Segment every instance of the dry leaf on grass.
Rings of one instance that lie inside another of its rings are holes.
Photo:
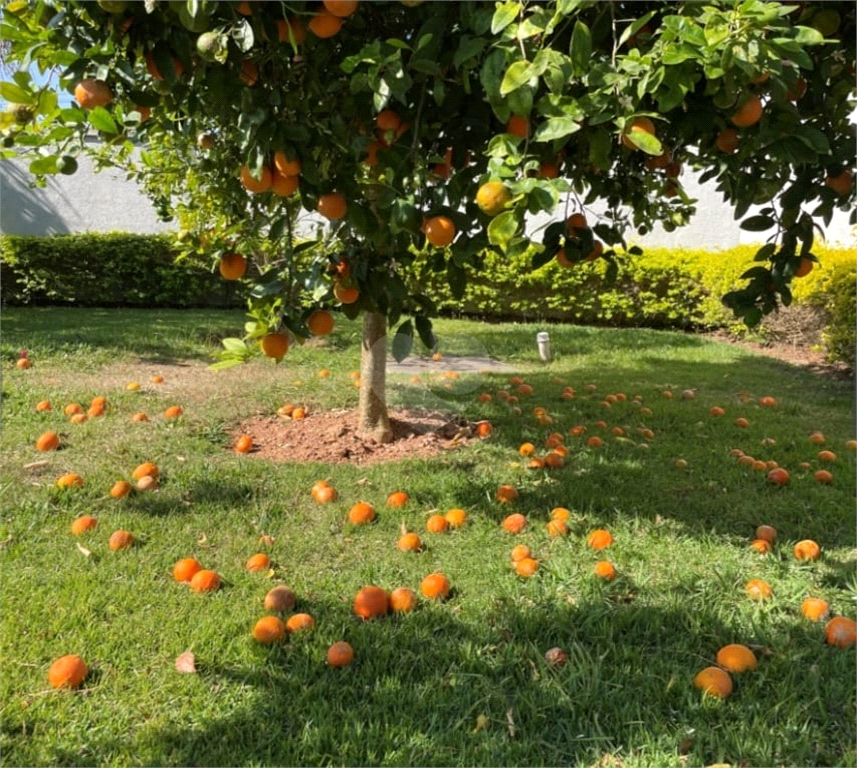
[[[196,673],[195,660],[195,656],[192,651],[185,651],[176,658],[175,665],[176,670],[181,673],[191,674]]]

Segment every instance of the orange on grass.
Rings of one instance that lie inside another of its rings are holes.
[[[253,438],[249,435],[241,435],[236,441],[234,449],[237,453],[247,453],[251,451],[253,447]]]
[[[315,624],[315,620],[310,614],[304,613],[295,613],[286,621],[286,630],[291,633],[298,631],[312,628]]]
[[[570,511],[566,508],[560,507],[555,507],[550,511],[550,515],[551,519],[555,519],[562,520],[566,522],[570,519],[571,515]]]
[[[748,647],[741,644],[729,644],[719,649],[716,656],[716,663],[721,667],[733,673],[742,673],[756,668],[757,664],[757,660],[755,654]]]
[[[49,400],[44,400],[36,404],[35,410],[38,412],[47,412],[52,410],[52,406]]]
[[[608,581],[614,580],[617,576],[617,572],[613,564],[608,561],[598,561],[594,567],[594,571],[595,575]]]
[[[70,417],[70,423],[75,424],[79,424],[83,423],[87,420],[87,416],[81,413],[79,414],[75,414]]]
[[[67,416],[71,416],[83,413],[83,410],[81,405],[77,403],[71,403],[66,405],[64,409],[64,414]]]
[[[318,503],[329,503],[334,501],[337,499],[338,495],[335,489],[326,481],[319,481],[312,486],[311,493],[312,498]]]
[[[80,656],[71,654],[60,657],[50,665],[48,672],[48,681],[53,688],[74,688],[80,685],[88,674],[88,667]]]
[[[553,519],[548,522],[546,527],[548,532],[551,537],[563,537],[569,535],[569,529],[567,524],[564,520],[558,519]]]
[[[762,116],[763,112],[763,106],[760,98],[756,95],[751,95],[747,100],[743,102],[735,112],[731,115],[730,120],[736,127],[749,127],[758,123]]]
[[[623,144],[630,149],[638,149],[637,145],[629,138],[637,132],[643,132],[655,137],[656,133],[654,123],[648,118],[643,116],[634,118],[630,125],[624,129],[621,138]]]
[[[514,562],[533,556],[529,547],[523,544],[518,544],[511,550],[511,560]]]
[[[129,548],[134,544],[135,540],[133,534],[126,530],[122,530],[120,529],[112,533],[108,541],[108,547],[113,551],[117,551]]]
[[[289,348],[289,339],[287,334],[279,332],[267,333],[261,340],[261,349],[263,354],[268,357],[278,360],[285,356]]]
[[[429,243],[437,247],[444,248],[451,244],[455,237],[456,233],[456,228],[452,220],[445,216],[436,216],[428,219],[424,225],[424,232]]]
[[[164,417],[167,419],[174,419],[180,417],[184,412],[182,406],[175,405],[167,408],[164,412]]]
[[[332,644],[327,651],[326,657],[328,665],[334,667],[344,667],[351,663],[354,657],[354,652],[352,647],[347,641],[339,641]],[[327,0],[329,3],[331,0]]]
[[[714,406],[709,410],[710,415],[717,417],[725,415],[725,409],[720,406]]]
[[[802,602],[801,609],[802,614],[808,619],[812,621],[818,621],[825,617],[829,611],[829,604],[821,598],[808,597]]]
[[[196,573],[202,570],[202,566],[196,558],[190,557],[178,560],[173,567],[173,577],[178,582],[190,582]]]
[[[398,587],[391,592],[389,596],[389,601],[390,609],[394,612],[407,613],[413,610],[416,606],[417,599],[415,593],[410,589],[406,587]]]
[[[334,329],[334,319],[330,312],[326,310],[314,310],[308,317],[306,323],[309,330],[314,336],[323,336],[328,334]]]
[[[527,519],[522,513],[513,513],[504,518],[501,525],[504,530],[512,534],[518,534],[527,526]]]
[[[81,487],[85,484],[83,479],[78,473],[70,472],[72,473],[67,473],[59,477],[56,482],[56,486],[59,488]]]
[[[387,592],[378,586],[370,585],[361,588],[356,595],[353,602],[353,612],[358,616],[365,620],[386,615],[389,609],[389,597]]]
[[[478,437],[482,438],[486,438],[490,436],[493,432],[493,427],[490,422],[486,421],[482,421],[477,423],[476,428],[476,433]]]
[[[819,431],[814,431],[808,438],[811,442],[817,445],[823,445],[826,441],[824,434]]]
[[[28,369],[32,367],[31,361],[27,358],[21,358],[16,361],[16,368],[21,369]]]
[[[317,37],[324,39],[335,36],[341,29],[343,23],[341,19],[323,8],[316,13],[310,20],[308,24],[309,30]]]
[[[718,133],[715,142],[716,147],[722,152],[726,154],[732,154],[737,150],[740,142],[738,132],[733,128],[725,128]]]
[[[776,485],[782,486],[788,484],[790,477],[788,471],[781,467],[776,467],[768,472],[766,476],[768,480]]]
[[[110,488],[110,496],[117,499],[123,498],[129,495],[132,490],[132,484],[125,480],[119,480]]]
[[[561,468],[564,464],[564,459],[562,454],[558,451],[554,450],[549,453],[545,456],[544,463],[546,467],[553,469]]]
[[[448,530],[449,524],[445,517],[439,514],[433,514],[426,520],[426,528],[429,532],[437,534],[442,533]]]
[[[252,633],[254,639],[263,644],[270,644],[282,640],[286,633],[286,628],[282,620],[275,616],[265,616],[257,621],[253,628]]]
[[[772,596],[772,590],[769,584],[763,580],[759,579],[751,579],[745,586],[745,590],[748,596],[754,600],[766,600]]]
[[[269,590],[266,594],[263,603],[265,610],[281,613],[292,610],[296,604],[296,597],[293,591],[284,585],[277,585]]]
[[[328,193],[320,196],[317,205],[317,210],[319,214],[332,221],[340,219],[344,217],[347,211],[347,204],[345,199],[340,193]]]
[[[741,428],[745,428],[749,427],[749,421],[743,417],[736,418],[735,425]]]
[[[416,552],[420,550],[422,546],[422,542],[420,538],[416,533],[410,532],[404,532],[397,541],[397,547],[400,551],[407,552]]]
[[[145,476],[151,476],[157,478],[159,477],[159,469],[152,461],[146,461],[135,468],[132,474],[133,480],[138,480]]]
[[[351,524],[356,525],[366,524],[372,522],[375,518],[375,511],[373,506],[366,502],[358,502],[351,507],[348,513],[348,519]]]
[[[71,533],[76,536],[80,535],[90,530],[94,529],[97,525],[97,519],[89,515],[83,515],[74,520],[71,526]]]
[[[420,588],[421,593],[427,598],[432,599],[445,599],[449,595],[451,587],[449,582],[446,576],[438,571],[427,576],[422,580]]]
[[[823,450],[818,453],[817,457],[819,461],[834,462],[837,458],[835,453],[828,450]]]
[[[759,401],[760,406],[765,407],[774,407],[777,403],[776,398],[769,396],[763,396]]]
[[[761,554],[766,554],[772,552],[772,547],[770,542],[766,540],[762,539],[754,539],[749,546]]]
[[[407,493],[403,491],[398,491],[390,494],[386,501],[386,506],[396,508],[404,507],[409,501],[409,497]]]
[[[45,452],[57,449],[60,444],[59,436],[54,432],[45,432],[40,436],[36,442],[36,448],[40,451]]]
[[[845,443],[846,449],[853,451],[857,451],[857,440],[849,440]]]
[[[452,508],[445,513],[444,517],[450,527],[457,529],[463,526],[467,519],[467,514],[463,509],[457,508]]]
[[[77,84],[74,90],[74,95],[76,100],[81,107],[85,109],[93,109],[97,107],[105,107],[113,101],[113,94],[107,83],[101,80],[93,79],[84,79]]]
[[[529,119],[525,116],[514,114],[511,115],[506,124],[506,132],[521,138],[528,138],[530,128]]]
[[[591,448],[597,448],[603,446],[603,441],[600,437],[596,436],[592,436],[587,439],[586,445]]]
[[[857,623],[852,619],[840,616],[832,619],[825,625],[825,635],[827,643],[840,648],[844,648],[855,645],[857,641]]]
[[[531,442],[526,442],[521,444],[518,450],[520,456],[526,457],[531,456],[535,453],[535,447]]]
[[[270,169],[266,166],[262,166],[259,179],[255,178],[252,174],[248,165],[242,165],[240,172],[240,180],[243,186],[250,192],[256,194],[263,193],[271,189],[272,183],[272,174]]]
[[[204,569],[196,572],[192,577],[190,582],[190,586],[192,590],[199,593],[218,590],[221,582],[219,575],[213,570]]]
[[[496,180],[492,180],[481,185],[478,190],[476,196],[476,202],[481,211],[492,217],[496,216],[504,210],[507,204],[511,199],[511,193],[504,183]]]
[[[87,411],[88,417],[96,418],[104,415],[106,411],[106,405],[91,405]]]
[[[608,547],[614,543],[614,539],[608,530],[600,529],[596,529],[589,534],[587,538],[587,543],[589,547],[595,550],[600,550]]]
[[[694,679],[694,686],[702,690],[705,694],[721,698],[725,698],[731,694],[733,687],[732,681],[730,675],[718,666],[711,666],[704,669],[697,674]]]
[[[535,574],[538,569],[538,561],[531,557],[525,557],[513,562],[516,574],[524,578],[527,578]]]
[[[518,492],[512,485],[504,484],[499,486],[496,494],[497,500],[504,504],[514,500],[518,497]]]
[[[793,548],[793,552],[796,559],[813,561],[820,558],[821,552],[819,545],[813,540],[800,540]]]
[[[132,415],[130,419],[133,422],[146,422],[149,420],[147,415],[143,412],[137,412]]]
[[[263,571],[269,568],[271,564],[270,559],[266,553],[256,553],[248,559],[245,565],[245,569],[250,572],[258,572]]]

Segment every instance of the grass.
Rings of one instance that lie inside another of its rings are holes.
[[[799,603],[809,594],[826,598],[834,613],[855,617],[855,454],[844,447],[854,436],[854,387],[730,346],[680,334],[551,326],[553,362],[538,362],[534,326],[438,321],[442,353],[485,351],[514,367],[535,389],[517,414],[501,400],[478,404],[476,394],[508,386],[509,373],[469,375],[458,380],[390,376],[391,402],[439,407],[495,425],[492,437],[434,459],[375,466],[274,464],[228,451],[229,431],[246,415],[272,412],[287,399],[318,409],[355,405],[357,396],[348,374],[358,367],[358,325],[344,322],[326,342],[292,349],[281,367],[259,360],[217,374],[204,369],[219,338],[240,333],[241,313],[9,309],[2,312],[2,452],[0,752],[3,765],[695,765],[853,765],[855,761],[855,652],[826,646],[822,626],[803,619]],[[350,612],[353,596],[363,584],[417,587],[435,569],[448,575],[454,592],[445,604],[421,600],[413,614],[362,623]],[[249,637],[267,589],[287,583],[317,627],[271,648]],[[731,642],[751,643],[760,652],[759,668],[735,678],[735,691],[725,702],[704,697],[692,686],[693,676]],[[526,470],[516,448],[527,439],[541,447],[553,429],[566,434],[567,466],[550,473]],[[219,572],[226,583],[217,594],[195,595],[170,578],[174,562],[189,555]],[[93,669],[80,692],[56,692],[47,688],[47,666],[64,653],[80,653]],[[116,501],[106,491],[147,458],[162,468],[161,490]],[[775,487],[728,455],[733,447],[790,469],[790,485]],[[465,507],[469,521],[460,531],[434,536],[422,528],[430,511]],[[107,395],[109,414],[77,426],[68,424],[60,406]],[[807,439],[817,429],[837,456],[830,486],[814,482],[818,448]],[[509,551],[523,541],[541,561],[536,577],[521,580],[510,570]],[[242,570],[263,534],[273,535],[273,576]],[[773,524],[780,534],[773,553],[762,558],[747,546],[759,523]],[[572,509],[571,536],[552,540],[544,529],[553,506]],[[355,529],[343,521],[356,500],[372,501],[379,513],[376,524]],[[342,638],[355,647],[355,662],[342,670],[326,667],[325,650]],[[409,556],[394,547],[402,520],[424,538],[425,551]],[[790,554],[794,542],[813,537],[824,549],[821,561],[800,564]],[[311,484],[324,476],[339,490],[340,501],[320,507],[309,498]],[[117,527],[133,530],[141,544],[126,552],[109,552],[106,539]],[[773,600],[756,604],[744,596],[744,583],[762,577],[773,586]],[[607,526],[617,543],[598,554],[585,546],[587,532]],[[503,533],[498,522],[510,511],[524,512],[531,522],[518,537]],[[567,433],[577,423],[605,437],[605,447],[594,451]],[[69,533],[70,521],[84,512],[98,517],[98,528],[76,540]],[[62,450],[39,455],[34,440],[49,428],[62,433]],[[614,562],[620,575],[612,584],[594,579],[591,568],[602,557]],[[64,471],[80,472],[86,486],[60,493],[52,483]],[[198,674],[178,674],[173,660],[188,648],[196,655]],[[493,499],[499,483],[513,483],[521,493],[514,506]],[[385,510],[383,500],[395,489],[411,494],[404,510]],[[569,654],[565,667],[549,668],[543,654],[556,645]],[[535,405],[545,406],[556,422],[541,427],[531,414]],[[19,372],[12,362],[27,347],[35,367]],[[186,416],[169,423],[160,414],[177,402]],[[594,425],[600,419],[627,432],[623,440]],[[622,392],[629,400],[602,406],[604,395]],[[128,423],[137,409],[150,413],[148,424]],[[49,398],[55,410],[37,415],[34,404]],[[576,388],[574,400],[558,398],[565,383]],[[759,407],[761,395],[776,396],[776,408]],[[727,409],[720,419],[707,413],[715,403]],[[739,414],[752,422],[746,430],[734,426]],[[166,377],[163,386],[148,383],[156,371]],[[642,426],[656,434],[642,448]],[[635,393],[653,413],[642,417]]]

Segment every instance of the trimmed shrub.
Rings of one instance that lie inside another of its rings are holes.
[[[0,298],[4,304],[17,305],[127,306],[132,307],[244,307],[246,299],[230,284],[225,282],[206,265],[185,260],[177,263],[172,237],[165,235],[138,235],[123,233],[89,233],[46,237],[4,235],[0,240]]]

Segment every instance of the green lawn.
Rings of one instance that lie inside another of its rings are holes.
[[[551,326],[553,362],[538,360],[534,326],[438,320],[442,368],[459,353],[484,351],[516,369],[513,373],[464,375],[447,391],[436,377],[390,376],[391,403],[422,405],[493,423],[493,436],[433,459],[372,466],[275,464],[229,451],[230,433],[242,418],[301,402],[312,412],[357,404],[349,373],[359,366],[359,325],[343,321],[326,340],[293,348],[280,367],[260,359],[222,372],[205,370],[221,338],[242,333],[241,312],[9,309],[2,311],[0,683],[0,757],[3,765],[665,765],[855,765],[855,650],[826,646],[823,626],[800,615],[805,596],[824,597],[834,614],[855,617],[855,453],[845,445],[855,437],[854,385],[697,337],[663,332]],[[420,599],[414,612],[362,623],[351,611],[354,594],[364,584],[415,589],[434,570],[448,575],[453,592],[445,603]],[[274,646],[261,646],[250,637],[268,588],[287,583],[317,625]],[[733,678],[735,691],[725,701],[703,696],[692,681],[724,645],[738,642],[757,650],[758,668]],[[173,563],[191,555],[220,574],[224,585],[216,594],[195,594],[171,578]],[[46,672],[53,659],[78,652],[92,669],[80,691],[50,690]],[[146,459],[161,468],[161,489],[115,501],[107,491]],[[568,451],[563,469],[529,470],[517,447],[529,440],[543,456],[545,437],[562,432]],[[789,469],[790,483],[779,488],[729,454],[733,448]],[[441,535],[424,531],[426,517],[454,506],[469,513],[464,528]],[[98,394],[108,398],[108,414],[73,426],[63,414],[65,403],[88,404]],[[520,579],[510,567],[510,550],[526,543],[540,562],[535,577]],[[341,670],[325,665],[327,646],[344,638],[355,648],[355,661]],[[534,388],[515,408],[495,395],[516,373]],[[379,518],[370,526],[349,526],[346,511],[359,499],[373,503]],[[551,508],[571,509],[570,536],[552,539],[545,530]],[[242,566],[271,535],[272,573],[247,573]],[[762,522],[779,531],[773,552],[763,557],[748,546]],[[403,522],[423,537],[424,551],[406,555],[395,546]],[[817,562],[797,562],[791,548],[805,537],[819,542],[823,555]],[[322,477],[338,488],[339,501],[320,507],[308,491]],[[768,581],[774,597],[761,603],[748,600],[743,586],[754,577]],[[599,553],[587,548],[586,535],[596,528],[609,528],[616,543]],[[137,547],[111,552],[106,539],[119,527],[135,533]],[[47,429],[61,433],[62,449],[42,455],[34,442]],[[68,527],[82,513],[98,517],[97,529],[75,539]],[[499,522],[514,510],[530,520],[520,535],[505,534]],[[613,562],[620,576],[610,584],[594,577],[593,566],[602,558]],[[173,661],[186,649],[195,653],[198,674],[178,674]],[[69,470],[84,476],[84,487],[60,492],[53,481]],[[519,489],[517,502],[502,506],[494,497],[503,482]],[[411,495],[404,509],[386,509],[385,498],[398,489]],[[557,645],[569,656],[561,668],[549,667],[543,655]],[[22,347],[34,362],[28,371],[13,366]],[[173,403],[186,411],[176,422],[161,415]],[[544,407],[554,423],[538,424],[533,408]],[[824,465],[833,473],[830,485],[812,477]],[[822,446],[837,455],[826,465],[816,456]],[[46,398],[54,410],[36,414],[35,404]],[[605,441],[597,450],[584,444],[595,433]],[[824,432],[825,446],[808,441],[813,431]],[[150,422],[130,423],[136,411],[146,411]],[[774,408],[758,405],[766,394],[777,398]],[[575,388],[574,399],[560,398],[564,385]],[[627,396],[605,406],[607,394]]]

